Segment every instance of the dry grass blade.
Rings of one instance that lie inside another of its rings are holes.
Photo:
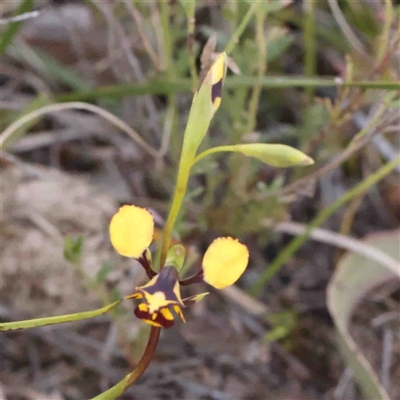
[[[269,310],[265,304],[251,296],[246,293],[237,287],[238,286],[233,285],[222,290],[220,292],[225,298],[241,307],[247,312],[252,315],[257,316],[261,316],[267,314]]]
[[[71,102],[69,103],[48,105],[31,112],[27,114],[13,123],[1,133],[0,140],[0,147],[2,149],[5,143],[16,131],[27,123],[39,117],[48,113],[61,111],[71,109],[75,109],[86,110],[95,113],[105,119],[128,135],[130,137],[141,147],[152,156],[157,158],[159,156],[159,152],[153,148],[146,142],[142,138],[137,132],[123,121],[111,113],[97,106],[91,104],[80,102]]]
[[[400,277],[400,263],[380,250],[370,245],[350,237],[341,235],[321,228],[315,228],[310,232],[310,237],[315,240],[325,243],[337,246],[350,251],[361,255],[375,261],[391,270],[392,272]],[[307,229],[307,226],[302,224],[291,222],[285,222],[278,224],[275,228],[276,231],[297,235],[301,235],[305,233]]]
[[[40,11],[39,11],[35,10],[37,11],[27,12],[13,17],[5,18],[0,18],[0,25],[4,25],[17,22],[26,21],[26,20],[38,17],[40,15]]]
[[[340,27],[343,33],[353,48],[365,57],[370,58],[362,42],[360,41],[352,30],[350,26],[347,22],[344,16],[339,7],[337,0],[328,0],[328,4],[336,21]]]

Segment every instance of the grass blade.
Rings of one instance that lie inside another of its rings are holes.
[[[320,78],[315,78],[279,76],[266,76],[261,79],[249,76],[237,76],[226,78],[224,85],[227,89],[246,88],[259,84],[266,89],[281,89],[295,87],[301,88],[316,87],[346,87],[367,89],[400,90],[400,82],[393,82],[379,81],[341,82],[332,77]],[[149,95],[166,95],[178,92],[190,92],[192,88],[192,83],[190,79],[180,79],[172,82],[156,80],[141,84],[131,84],[104,86],[91,90],[87,90],[55,96],[56,101],[63,102],[89,100],[93,100],[106,97],[118,98],[126,96]]]
[[[1,33],[0,38],[0,55],[4,53],[8,46],[11,42],[15,35],[16,35],[24,22],[20,21],[18,22],[11,22],[8,27],[5,31]],[[24,0],[18,9],[16,10],[15,15],[23,14],[32,10],[33,6],[33,0]]]

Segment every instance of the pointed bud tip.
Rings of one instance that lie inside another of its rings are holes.
[[[303,162],[303,165],[306,166],[314,165],[315,162],[314,161],[311,157],[307,156],[306,157]]]

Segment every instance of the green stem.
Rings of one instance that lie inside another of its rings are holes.
[[[164,229],[163,236],[162,246],[161,250],[160,267],[164,265],[170,244],[173,231],[176,221],[178,215],[187,189],[187,185],[190,174],[191,167],[194,163],[194,155],[188,156],[182,152],[175,191],[167,221]]]
[[[259,2],[255,1],[253,1],[241,22],[233,34],[224,51],[228,56],[233,50],[250,21],[252,17],[260,4]]]
[[[316,50],[315,29],[314,6],[314,0],[308,0],[303,3],[305,10],[304,35],[305,50],[305,75],[310,78],[315,77],[316,65]],[[310,101],[313,97],[316,89],[311,87],[306,89],[307,96]]]
[[[265,34],[264,24],[267,14],[267,8],[262,8],[256,16],[256,39],[258,46],[258,59],[257,76],[259,80],[255,85],[252,91],[249,103],[248,112],[247,124],[245,128],[243,133],[247,133],[253,131],[256,125],[257,114],[259,102],[260,97],[262,89],[261,81],[266,72],[267,68],[267,42]]]
[[[308,225],[305,233],[295,238],[282,250],[269,267],[261,276],[257,283],[251,288],[251,292],[255,295],[259,294],[268,281],[279,272],[281,268],[305,242],[308,238],[312,229],[317,227],[327,220],[335,211],[355,197],[361,195],[391,172],[400,162],[400,154],[397,158],[386,164],[373,174],[360,183],[334,202],[333,204],[323,209]]]
[[[393,5],[392,0],[385,0],[385,13],[384,24],[382,32],[380,39],[380,45],[378,48],[377,60],[378,60],[377,66],[382,60],[386,54],[387,48],[390,38],[390,29],[392,24],[393,18]]]
[[[319,78],[309,78],[298,76],[264,76],[261,80],[257,77],[249,76],[234,76],[226,78],[224,87],[228,89],[247,88],[259,84],[264,88],[273,89],[296,88],[321,87],[346,87],[366,89],[385,90],[400,90],[400,83],[391,81],[368,81],[342,82],[331,77]],[[167,95],[171,93],[182,92],[190,92],[192,85],[191,79],[178,79],[172,80],[167,79],[163,80],[151,80],[142,84],[131,84],[102,86],[96,89],[86,90],[71,93],[61,94],[54,96],[54,100],[58,102],[66,102],[82,100],[95,100],[99,98],[106,97],[118,98],[126,96],[153,95]]]
[[[235,146],[233,145],[227,145],[223,146],[219,146],[213,147],[209,149],[204,151],[198,155],[194,158],[193,165],[195,164],[205,157],[212,154],[219,152],[230,152],[235,151]]]
[[[152,326],[149,337],[147,345],[142,357],[133,371],[127,375],[118,383],[106,391],[91,399],[94,400],[113,400],[122,395],[125,391],[128,388],[136,382],[142,375],[148,367],[155,353],[159,339],[161,329],[157,327]]]
[[[139,378],[145,371],[148,367],[155,353],[159,339],[161,330],[159,327],[152,326],[151,329],[147,345],[141,359],[135,369],[129,374],[128,385],[130,386],[138,380]]]
[[[172,42],[170,25],[169,16],[169,0],[161,0],[159,4],[160,4],[161,25],[162,25],[163,37],[164,63],[164,67],[167,72],[168,78],[171,72],[172,50]]]
[[[188,19],[187,25],[188,35],[188,44],[189,54],[190,70],[192,81],[192,87],[193,93],[195,93],[197,89],[199,83],[197,71],[196,66],[196,60],[194,48],[195,38],[195,20],[194,16],[189,18]]]

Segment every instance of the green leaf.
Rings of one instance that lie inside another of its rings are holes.
[[[282,168],[296,166],[306,166],[311,165],[315,162],[302,152],[289,146],[280,144],[273,144],[255,143],[253,144],[245,144],[215,147],[205,151],[197,156],[194,162],[197,162],[206,156],[218,152],[237,152],[249,156],[269,165]]]
[[[77,313],[58,316],[40,318],[20,321],[4,323],[0,323],[0,332],[7,331],[23,329],[27,329],[50,325],[76,321],[95,317],[104,314],[122,302],[120,301],[116,301],[102,308],[95,310]]]
[[[6,49],[11,42],[15,35],[17,34],[23,23],[22,21],[20,22],[10,22],[7,28],[4,32],[1,32],[0,39],[0,55],[3,54]],[[17,16],[23,14],[32,10],[34,4],[34,0],[24,0],[21,4],[17,9],[14,15]]]
[[[82,235],[80,235],[75,239],[73,239],[69,237],[66,237],[64,243],[64,258],[72,264],[77,264],[81,261],[83,249],[83,246],[84,240]]]
[[[42,60],[48,71],[48,75],[53,78],[57,81],[59,81],[68,86],[72,89],[77,91],[81,91],[88,90],[92,89],[92,85],[83,79],[80,78],[73,70],[59,62],[57,59],[43,51],[36,49],[32,51],[34,51],[37,55]]]
[[[328,307],[334,321],[338,335],[340,349],[347,362],[352,370],[367,399],[376,399],[389,400],[389,396],[381,384],[375,372],[354,341],[349,332],[349,325],[351,318],[362,298],[366,296],[368,292],[386,282],[394,281],[400,279],[400,270],[396,260],[400,261],[399,246],[399,231],[382,233],[369,236],[366,240],[370,246],[374,247],[387,255],[393,261],[383,263],[359,254],[351,253],[346,254],[339,260],[339,264],[334,275],[329,284],[327,293]],[[388,267],[393,264],[393,268]]]

